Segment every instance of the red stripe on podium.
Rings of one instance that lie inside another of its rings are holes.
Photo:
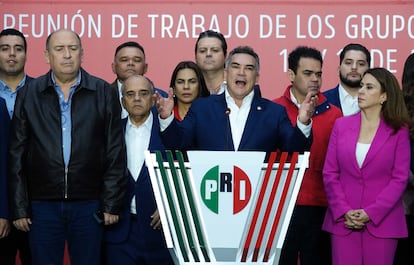
[[[272,185],[271,190],[270,196],[266,206],[265,215],[264,213],[263,221],[261,225],[253,256],[252,261],[257,262],[260,251],[260,249],[263,239],[265,235],[266,229],[273,206],[277,191],[283,171],[284,165],[286,161],[287,157],[287,153],[283,152],[279,163],[279,167],[277,171],[275,180]],[[280,221],[278,219],[274,221],[276,222]],[[281,205],[282,204],[279,204],[279,209]],[[284,188],[286,187],[285,185]]]
[[[276,213],[275,221],[272,226],[271,233],[270,233],[268,242],[267,242],[265,254],[263,260],[265,262],[267,262],[269,258],[270,253],[279,224],[284,206],[285,206],[287,196],[291,182],[298,158],[298,154],[296,151],[292,156],[290,163],[290,167],[286,179],[287,177],[284,187],[280,202]],[[279,165],[279,169],[284,169],[280,166]]]
[[[255,229],[257,221],[263,202],[264,197],[266,192],[266,188],[268,184],[274,163],[276,159],[276,153],[272,152],[270,155],[267,168],[265,174],[265,175],[261,189],[259,195],[252,219],[252,223],[250,224],[249,229],[243,249],[243,252],[241,260],[242,262],[246,262],[249,249]]]

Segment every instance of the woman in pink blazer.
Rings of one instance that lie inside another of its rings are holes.
[[[364,74],[358,96],[358,102],[361,112],[351,116],[340,118],[336,121],[331,136],[323,171],[324,183],[329,205],[322,228],[331,233],[333,265],[392,265],[398,238],[407,237],[407,229],[402,201],[402,196],[408,180],[410,161],[410,149],[409,128],[410,120],[397,79],[389,71],[383,68],[374,68],[369,70]]]

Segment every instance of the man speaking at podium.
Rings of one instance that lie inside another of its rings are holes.
[[[312,141],[311,132],[312,124],[311,120],[318,98],[309,92],[299,110],[297,126],[292,127],[284,107],[261,97],[255,93],[254,88],[259,79],[260,64],[258,54],[249,46],[240,46],[231,51],[226,61],[225,73],[227,84],[227,88],[224,93],[195,100],[184,120],[180,122],[174,120],[172,90],[167,98],[163,98],[159,95],[155,94],[163,141],[166,147],[170,149],[187,150],[236,151],[260,151],[271,152],[279,150],[288,152],[309,150]]]

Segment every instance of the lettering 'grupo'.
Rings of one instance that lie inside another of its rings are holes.
[[[350,15],[346,18],[345,27],[345,32],[347,37],[351,39],[395,39],[403,34],[408,36],[409,38],[414,39],[414,15],[409,16],[407,18],[401,15],[378,15],[374,16],[370,15]]]

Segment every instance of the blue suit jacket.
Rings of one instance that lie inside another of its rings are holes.
[[[328,102],[329,102],[341,109],[342,112],[342,110],[339,95],[339,83],[337,86],[328,90],[324,92],[323,91],[323,95],[327,98]]]
[[[143,240],[147,249],[154,249],[165,248],[165,242],[162,234],[162,230],[154,230],[150,225],[151,219],[150,217],[157,208],[148,170],[144,162],[144,164],[136,182],[128,171],[129,181],[127,199],[118,224],[106,227],[105,238],[106,242],[117,243],[124,242],[128,237],[131,219],[130,216],[130,203],[133,197],[135,196],[138,220],[138,225],[141,226],[141,230],[144,235]],[[159,124],[155,110],[153,108],[153,114],[154,116],[149,147],[149,151],[165,150],[164,146],[161,142]],[[127,123],[127,119],[123,119],[125,127]]]
[[[8,148],[8,144],[10,125],[11,121],[7,107],[6,102],[3,98],[0,97],[0,218],[9,218],[8,203],[8,185],[7,174],[8,176],[7,168]],[[27,75],[26,76],[25,84],[34,79]]]
[[[8,211],[8,205],[7,172],[7,163],[8,143],[10,124],[10,119],[8,111],[5,100],[0,97],[0,218],[4,218],[8,219],[9,216]]]
[[[163,141],[166,147],[170,149],[189,150],[197,150],[232,151],[234,148],[225,95],[225,93],[218,95],[214,95],[204,98],[199,98],[193,102],[184,120],[180,122],[174,120],[162,134]],[[243,151],[261,151],[270,152],[279,150],[284,151],[304,151],[309,149],[312,141],[312,137],[306,138],[298,128],[292,126],[284,107],[261,97],[255,94],[251,106],[238,150]]]

